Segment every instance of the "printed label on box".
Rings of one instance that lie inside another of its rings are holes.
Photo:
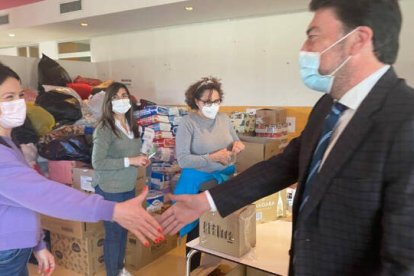
[[[80,176],[80,183],[81,189],[86,191],[95,192],[95,188],[93,187],[92,186],[92,177],[90,176]]]

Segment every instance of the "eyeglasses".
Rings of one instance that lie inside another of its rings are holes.
[[[203,103],[203,105],[207,107],[211,107],[213,105],[217,105],[221,104],[222,100],[220,99],[218,99],[214,101],[208,101],[210,100],[205,101],[200,99],[198,100]]]

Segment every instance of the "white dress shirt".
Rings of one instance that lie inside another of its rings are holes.
[[[385,65],[379,69],[368,77],[352,88],[347,92],[344,95],[339,101],[342,104],[349,108],[344,111],[334,128],[329,144],[324,154],[319,170],[320,170],[324,162],[334,146],[339,137],[350,121],[354,115],[359,106],[382,76],[387,72],[391,65]],[[208,191],[206,191],[206,196],[208,201],[210,205],[211,211],[217,211],[217,208],[215,204],[213,199]]]
[[[128,122],[126,122],[125,127],[126,125],[126,129],[122,126],[121,122],[117,119],[115,119],[115,126],[125,134],[129,139],[133,139],[134,138],[134,134],[130,129]],[[124,159],[124,167],[129,167],[130,165],[129,159],[130,158],[126,157]]]

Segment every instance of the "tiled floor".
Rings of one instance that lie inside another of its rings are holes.
[[[133,275],[138,276],[159,276],[163,275],[174,276],[180,276],[185,275],[185,240],[182,240],[181,244],[176,248],[170,251],[158,259],[137,271],[130,271]],[[59,267],[58,266],[53,274],[55,276],[82,276],[75,272]],[[37,266],[29,263],[29,276],[37,276]],[[104,276],[107,274],[103,271],[95,275],[98,276]]]

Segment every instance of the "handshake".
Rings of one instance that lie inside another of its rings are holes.
[[[202,214],[210,209],[210,205],[204,192],[196,195],[169,195],[171,199],[176,203],[162,214],[155,217],[148,213],[143,206],[145,202],[148,191],[147,185],[140,195],[130,200],[116,204],[114,211],[113,220],[132,233],[137,237],[144,246],[149,247],[148,239],[158,243],[165,239],[164,235],[174,235],[185,225],[199,218]]]

